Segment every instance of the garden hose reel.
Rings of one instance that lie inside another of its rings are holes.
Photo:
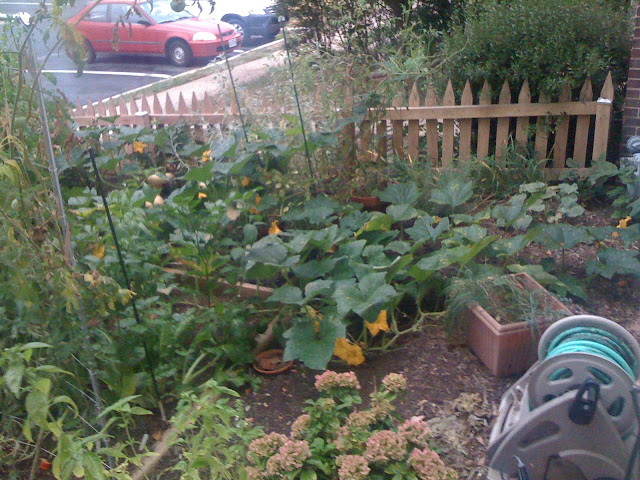
[[[640,376],[640,347],[630,333],[613,321],[590,315],[579,315],[566,318],[554,323],[543,335],[538,346],[538,361],[502,396],[498,417],[491,433],[487,453],[489,468],[488,480],[516,479],[541,480],[640,480],[640,458],[636,459],[640,446],[640,411],[635,384]]]

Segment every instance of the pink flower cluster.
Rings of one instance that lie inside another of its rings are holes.
[[[409,462],[413,469],[421,480],[452,480],[458,478],[454,471],[446,467],[437,453],[427,448],[422,450],[414,449],[410,455]]]
[[[363,457],[359,455],[344,455],[336,458],[336,462],[340,467],[338,471],[338,476],[340,480],[364,480],[370,472],[367,460]]]
[[[247,458],[254,463],[255,458],[267,458],[269,457],[279,450],[279,448],[285,444],[288,440],[287,436],[277,433],[272,433],[253,440],[249,446]]]
[[[366,429],[375,422],[376,418],[374,413],[365,409],[364,411],[357,411],[350,413],[346,421],[345,426],[349,428],[360,429]]]
[[[301,438],[303,431],[307,429],[311,423],[311,419],[310,415],[306,414],[302,414],[292,423],[291,430],[291,438]]]
[[[328,370],[320,375],[316,375],[315,380],[315,388],[319,391],[327,391],[334,388],[345,388],[360,389],[360,385],[354,372],[338,373]]]
[[[391,373],[386,376],[382,381],[382,385],[390,392],[399,393],[407,390],[407,383],[406,379],[403,375],[395,373]]]
[[[311,455],[308,442],[303,440],[301,441],[287,440],[279,449],[277,454],[270,457],[267,461],[265,468],[265,472],[267,476],[283,477],[286,472],[290,472],[302,467],[304,463]]]
[[[405,458],[407,446],[407,442],[404,437],[395,432],[388,430],[382,430],[373,434],[366,442],[365,458],[371,462],[379,462],[383,463],[392,460],[401,460]]]
[[[406,439],[408,443],[424,448],[428,445],[428,440],[430,436],[430,431],[425,421],[423,416],[414,416],[404,422],[398,429],[398,433]]]

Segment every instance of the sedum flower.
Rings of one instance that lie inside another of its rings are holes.
[[[360,389],[360,385],[354,372],[339,373],[328,370],[320,375],[316,375],[315,380],[315,388],[321,392],[330,390],[336,388],[345,388]]]
[[[453,480],[457,479],[457,474],[451,469],[445,466],[437,453],[427,448],[422,450],[418,449],[414,449],[410,455],[409,459],[409,463],[420,480]]]
[[[253,440],[249,446],[247,457],[249,461],[256,463],[253,458],[267,458],[277,452],[281,446],[285,444],[288,440],[286,436],[278,433],[272,433]]]
[[[370,472],[370,469],[366,459],[359,455],[344,455],[336,458],[336,464],[339,465],[338,476],[340,480],[364,480]]]
[[[395,373],[391,373],[384,377],[382,384],[386,390],[391,392],[398,393],[406,391],[407,387],[407,383],[406,379],[403,375]]]
[[[405,458],[407,446],[407,442],[404,437],[395,432],[388,430],[383,430],[375,433],[367,440],[366,445],[365,458],[371,462],[376,462],[385,463],[391,460],[401,460]]]
[[[247,476],[247,480],[260,480],[264,477],[263,476],[261,471],[255,467],[250,466],[246,466],[245,469]]]
[[[300,441],[288,440],[279,448],[278,453],[270,457],[267,461],[265,468],[265,473],[269,476],[283,477],[288,472],[301,468],[306,460],[311,456],[310,450],[308,442],[302,440]]]
[[[427,424],[424,420],[424,416],[414,416],[404,422],[398,429],[398,433],[405,438],[407,442],[423,448],[427,446],[430,435],[430,431]]]
[[[304,430],[308,428],[311,422],[311,417],[307,414],[302,414],[294,421],[291,427],[291,437],[295,439],[301,437]]]

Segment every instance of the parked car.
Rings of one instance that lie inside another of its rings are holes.
[[[216,0],[212,11],[210,0],[187,0],[187,10],[202,19],[227,22],[246,38],[253,36],[260,36],[268,38],[273,38],[280,32],[281,26],[276,15],[272,0]]]
[[[213,58],[225,50],[229,51],[241,46],[242,35],[236,32],[233,26],[227,23],[220,22],[221,39],[218,27],[218,23],[200,19],[186,11],[176,11],[168,0],[103,0],[99,2],[92,2],[66,22],[75,27],[84,39],[85,61],[92,64],[98,52],[112,52],[140,54],[165,55],[172,64],[179,66],[188,66],[194,58]]]

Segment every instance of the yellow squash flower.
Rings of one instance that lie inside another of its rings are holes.
[[[207,150],[202,153],[202,162],[205,163],[211,160],[211,155],[212,151],[211,150]]]
[[[388,331],[389,327],[387,320],[387,310],[382,310],[379,314],[375,322],[371,323],[369,322],[365,322],[367,328],[374,338],[380,331]]]
[[[364,363],[365,359],[360,346],[349,342],[346,338],[337,338],[335,345],[334,355],[345,361],[350,365],[356,366]]]
[[[92,250],[92,255],[100,259],[104,258],[105,254],[105,245],[98,245]]]
[[[628,224],[632,221],[632,217],[628,216],[625,218],[620,220],[616,228],[628,228]]]
[[[271,235],[277,235],[281,233],[282,233],[282,231],[278,226],[278,221],[276,220],[274,221],[272,221],[271,226],[268,231],[268,234]]]
[[[206,199],[207,197],[207,195],[205,193],[201,192],[198,193],[198,198],[201,199]]]
[[[138,141],[134,141],[133,144],[133,151],[136,153],[140,153],[140,154],[144,153],[147,144]]]

